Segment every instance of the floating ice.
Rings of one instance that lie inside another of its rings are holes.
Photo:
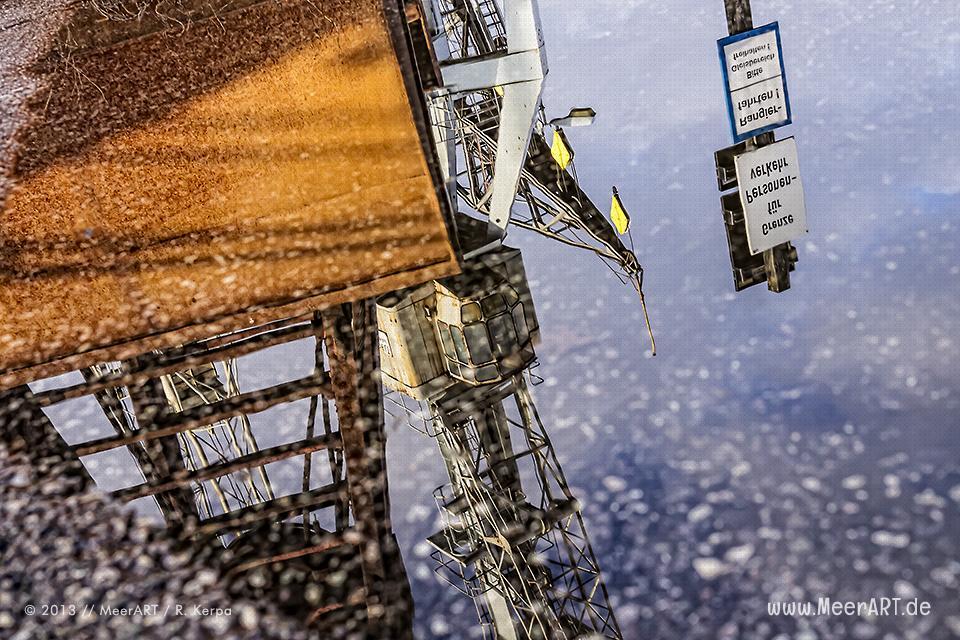
[[[695,523],[702,521],[710,517],[713,512],[713,508],[708,504],[700,504],[690,510],[687,516],[689,522]]]
[[[848,490],[858,490],[863,488],[866,483],[866,478],[862,475],[852,475],[842,479],[842,487]]]
[[[728,549],[724,556],[724,560],[729,563],[736,564],[742,564],[748,561],[754,554],[755,548],[751,543],[739,546]]]
[[[875,544],[882,547],[905,548],[910,544],[910,535],[905,532],[896,533],[884,530],[876,530],[871,535],[871,541]]]
[[[731,567],[717,558],[705,557],[695,558],[692,563],[694,568],[701,577],[706,580],[712,580],[731,571]]]

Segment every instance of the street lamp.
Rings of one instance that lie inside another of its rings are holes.
[[[592,125],[596,116],[595,109],[588,107],[582,108],[572,108],[567,116],[550,120],[547,124],[554,127],[580,127]]]

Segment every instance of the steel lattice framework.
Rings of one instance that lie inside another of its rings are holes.
[[[486,638],[622,638],[580,512],[580,505],[570,491],[527,386],[528,368],[502,383],[474,386],[459,385],[428,401],[426,409],[394,393],[386,396],[412,426],[436,438],[451,481],[435,493],[446,527],[430,538],[440,574],[474,600]],[[559,167],[545,138],[546,118],[540,105],[520,171],[510,223],[599,256],[623,282],[632,284],[643,301],[643,270],[632,251],[625,246],[608,221],[579,186],[575,171]],[[491,207],[501,155],[498,148],[505,95],[498,85],[484,88],[437,95],[432,113],[438,145],[450,157],[458,209],[495,222]],[[442,66],[510,55],[511,45],[501,11],[493,0],[439,0],[434,3],[437,50],[449,52]]]
[[[121,502],[154,498],[170,530],[202,548],[219,539],[220,561],[235,592],[250,596],[277,598],[285,581],[300,580],[293,595],[280,596],[279,605],[311,626],[336,634],[361,633],[365,637],[404,638],[411,633],[409,588],[390,525],[380,387],[376,377],[378,355],[372,302],[359,302],[304,318],[291,319],[153,352],[128,361],[103,364],[84,370],[82,382],[26,394],[37,410],[87,396],[96,397],[115,433],[66,447],[65,455],[81,459],[100,453],[126,447],[141,473],[143,481],[111,492]],[[308,376],[259,389],[242,391],[238,377],[237,357],[296,341],[313,344],[314,368]],[[299,437],[268,447],[259,446],[250,418],[282,404],[308,399],[307,421]],[[302,465],[302,485],[291,493],[276,496],[267,466],[286,461]],[[327,471],[318,474],[317,455],[326,462]]]
[[[649,326],[643,290],[643,269],[632,248],[627,247],[589,196],[580,188],[574,167],[562,169],[552,156],[544,131],[548,125],[541,103],[517,186],[515,204],[510,223],[568,245],[597,255],[623,283],[631,285],[640,297],[646,322]],[[457,157],[456,194],[466,209],[482,216],[488,216],[496,165],[502,98],[497,88],[455,94],[450,102],[452,117],[434,118],[435,132],[442,142],[455,142]],[[451,55],[447,62],[493,56],[506,52],[508,43],[500,10],[494,0],[436,0],[443,25],[443,37]],[[655,354],[656,348],[651,331],[651,347]]]
[[[570,640],[589,637],[622,638],[575,496],[571,492],[528,386],[535,358],[496,383],[457,383],[423,405],[382,389],[378,377],[380,347],[374,300],[363,300],[303,315],[83,369],[81,382],[21,395],[37,410],[77,398],[94,397],[111,424],[112,434],[59,448],[67,458],[78,459],[125,448],[135,461],[142,480],[111,493],[120,500],[154,499],[171,531],[197,546],[218,549],[226,573],[241,594],[282,598],[280,605],[332,637],[403,639],[412,637],[412,600],[391,526],[385,462],[384,397],[436,441],[451,481],[435,493],[446,526],[431,538],[439,573],[474,600],[486,638],[513,640]],[[542,132],[548,125],[540,106],[520,167],[510,223],[595,254],[643,297],[643,268],[580,186],[575,171],[559,167]],[[502,87],[495,86],[429,99],[438,144],[452,147],[453,195],[467,216],[492,219],[505,97]],[[450,62],[480,60],[510,52],[509,26],[494,0],[436,0],[439,33]],[[313,351],[313,370],[304,377],[252,390],[241,388],[238,361],[242,356],[301,340]],[[262,446],[254,420],[277,405],[309,400],[306,424],[293,440]],[[291,493],[280,495],[267,467],[284,460],[299,463],[303,482]],[[285,587],[291,575],[298,581],[293,597]],[[320,596],[309,600],[310,587],[319,587]]]
[[[452,482],[438,489],[435,495],[447,526],[429,539],[442,576],[476,601],[482,625],[490,638],[509,637],[498,614],[505,611],[515,623],[516,638],[543,638],[622,637],[580,513],[580,505],[569,488],[551,442],[538,415],[523,373],[503,383],[459,392],[432,404],[434,432]]]

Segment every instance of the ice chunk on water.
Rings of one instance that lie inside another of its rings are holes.
[[[611,493],[619,493],[623,491],[627,488],[627,481],[623,478],[617,476],[609,475],[604,477],[602,481],[603,486]]]
[[[702,521],[710,517],[713,512],[713,508],[708,504],[700,504],[689,511],[687,517],[690,522],[694,523]]]
[[[711,580],[730,572],[731,567],[717,558],[707,557],[694,558],[692,563],[694,568],[701,577],[707,580]]]
[[[755,550],[753,544],[746,544],[728,549],[724,556],[724,560],[729,563],[736,564],[742,564],[748,561],[753,555]]]
[[[908,533],[904,532],[897,533],[884,530],[876,530],[871,535],[871,541],[878,546],[898,548],[906,548],[910,543],[910,537]]]
[[[866,483],[866,478],[862,475],[858,474],[856,475],[852,475],[847,477],[842,480],[842,487],[848,490],[858,490],[863,488]]]

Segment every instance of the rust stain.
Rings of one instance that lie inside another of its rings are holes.
[[[389,35],[379,13],[298,46],[232,80],[166,109],[162,116],[113,132],[80,150],[37,165],[10,189],[0,221],[0,371],[14,370],[73,356],[113,345],[167,333],[161,344],[183,339],[187,327],[213,322],[219,330],[270,317],[269,309],[301,312],[351,298],[377,294],[456,271],[456,261]]]

